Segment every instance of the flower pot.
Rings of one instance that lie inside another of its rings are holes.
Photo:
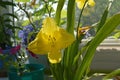
[[[10,69],[8,73],[8,76],[9,80],[44,80],[44,66],[40,64],[27,64],[26,67],[28,67],[30,70],[30,72],[25,72],[21,75],[18,75],[17,70],[17,69],[13,67],[11,68]]]

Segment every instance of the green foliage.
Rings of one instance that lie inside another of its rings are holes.
[[[116,39],[119,39],[120,37],[120,31],[117,31],[112,37]]]
[[[30,0],[16,0],[14,1],[21,2],[30,2]]]
[[[17,18],[14,14],[10,13],[6,12],[8,13],[4,12],[2,13],[0,13],[0,38],[1,36],[0,41],[0,46],[1,48],[5,48],[6,45],[12,46],[12,43],[11,38],[13,37],[12,34],[9,33],[8,35],[8,31],[12,30],[12,31],[14,34],[15,26],[14,26],[10,23],[14,23],[13,22],[12,18]],[[1,1],[2,4],[0,4],[1,8],[2,7],[5,7],[0,10],[0,11],[4,10],[2,9],[7,10],[7,6],[14,6],[15,4],[11,2],[5,1]],[[5,6],[3,6],[3,5],[4,5]],[[7,30],[7,31],[6,32],[6,30]]]
[[[104,9],[107,7],[105,6],[109,4],[109,0],[95,0],[96,4],[94,8],[89,7],[84,10],[86,10],[85,14],[89,13],[88,14],[90,15],[84,16],[84,12],[83,14],[82,21],[83,26],[90,25],[91,25],[99,21],[102,16],[103,12],[104,14]],[[114,14],[119,12],[119,8],[120,4],[119,5],[120,1],[120,0],[114,0],[112,4],[112,8],[111,6],[108,16],[108,17],[112,16]],[[79,13],[79,9],[77,12],[77,15]],[[77,21],[78,19],[78,15],[76,17]]]
[[[114,30],[120,23],[120,14],[115,14],[110,17],[109,18],[108,13],[109,11],[111,6],[111,2],[109,2],[107,6],[103,4],[102,5],[104,6],[99,5],[99,8],[100,7],[105,7],[103,8],[102,9],[103,11],[103,14],[100,13],[99,16],[100,14],[101,19],[99,18],[98,20],[99,24],[97,25],[98,29],[96,34],[95,35],[86,45],[79,48],[79,46],[81,43],[83,39],[84,35],[81,35],[78,40],[76,37],[76,41],[70,46],[64,50],[64,53],[63,58],[61,62],[57,64],[51,64],[52,72],[52,73],[54,76],[55,80],[84,80],[88,75],[90,71],[90,68],[91,62],[95,54],[96,49],[104,39],[106,39]],[[70,0],[68,1],[67,10],[67,31],[73,34],[74,28],[75,28],[74,24],[75,24],[74,20],[76,16],[75,15],[75,11],[74,2],[75,4],[74,0]],[[94,18],[92,14],[92,19],[88,19],[89,21],[87,22],[90,22],[90,20],[94,20]],[[81,22],[82,23],[86,22],[86,21],[82,19]],[[58,16],[56,20],[60,20],[60,16],[59,18]],[[101,0],[101,2],[105,3],[106,1]],[[79,57],[83,55],[85,55],[81,58]],[[59,13],[59,17],[60,15],[62,13]],[[78,16],[76,17],[81,18],[80,16],[78,17]],[[100,2],[96,1],[97,2],[99,3]],[[60,6],[59,4],[58,6]],[[101,11],[97,11],[99,12]],[[83,16],[82,18],[84,18]],[[62,5],[61,6],[62,8]],[[96,18],[95,19],[96,21]]]
[[[74,30],[75,22],[75,0],[72,0],[68,2],[67,15],[67,29],[66,30],[72,34],[74,34]]]
[[[15,6],[15,4],[11,2],[7,1],[1,1],[0,4],[1,7],[6,8],[8,7],[6,6]]]
[[[116,76],[120,75],[120,69],[117,69],[113,71],[104,77],[103,80],[108,80]]]
[[[20,16],[19,20],[17,21],[16,22],[17,25],[19,25],[19,27],[23,28],[23,27],[28,25],[31,24],[36,32],[38,31],[41,26],[42,23],[41,22],[42,19],[49,14],[55,13],[54,9],[53,8],[53,4],[56,4],[57,0],[49,0],[47,1],[43,0],[39,0],[33,5],[31,5],[31,3],[32,1],[27,2],[27,5],[25,1],[23,4],[20,0],[19,4],[15,4],[18,6],[16,7],[17,6],[13,7],[16,9],[17,8],[19,9],[15,10],[15,14],[18,16]],[[19,3],[17,1],[14,2]],[[51,15],[52,16],[55,14]]]
[[[33,13],[33,16],[37,16],[41,17],[42,15],[46,13],[46,8],[44,6],[42,9],[38,10]]]
[[[25,2],[20,4],[16,6],[20,8],[16,11],[16,14],[21,17],[20,18],[19,21],[18,19],[15,15],[11,14],[6,14],[0,15],[0,21],[1,19],[0,28],[0,37],[5,35],[4,36],[1,40],[1,37],[0,40],[0,42],[7,40],[8,42],[10,40],[10,37],[8,37],[9,40],[8,40],[5,38],[6,36],[3,31],[4,31],[4,26],[6,26],[14,32],[14,29],[21,29],[25,26],[29,24],[30,24],[33,26],[34,30],[34,32],[30,32],[28,36],[28,41],[27,39],[28,43],[30,38],[34,33],[36,36],[37,31],[40,29],[41,25],[41,20],[47,16],[51,17],[55,17],[55,19],[58,25],[64,24],[66,23],[67,25],[66,30],[70,33],[76,37],[76,39],[72,45],[67,48],[63,50],[63,58],[61,62],[57,64],[51,64],[50,63],[51,67],[52,74],[56,80],[84,80],[89,73],[90,69],[91,62],[95,54],[96,49],[102,41],[108,37],[120,23],[120,13],[116,14],[116,10],[112,8],[110,10],[111,5],[110,4],[112,3],[105,0],[96,0],[96,5],[94,8],[86,7],[81,10],[81,14],[79,16],[76,14],[80,12],[80,10],[76,9],[75,2],[75,0],[66,0],[68,1],[62,0],[58,0],[60,1],[54,0],[39,0],[39,3],[36,3],[35,6],[30,6],[30,0],[15,0],[18,2]],[[83,25],[81,26],[90,25],[97,22],[98,24],[96,25],[97,29],[97,32],[96,32],[94,37],[84,45],[82,47],[78,47],[82,44],[82,40],[84,39],[85,34],[82,34],[79,38],[78,35],[78,29],[81,24]],[[22,27],[18,27],[7,23],[12,22],[14,21],[8,18],[4,18],[6,15],[13,18],[16,18],[18,21],[18,25]],[[113,75],[117,75],[119,72],[119,70],[117,70],[112,73],[108,74],[109,75],[105,77],[104,80],[107,78],[113,77]],[[57,8],[55,11],[52,5],[56,3],[57,1],[58,3]],[[62,14],[63,6],[66,5],[67,7],[67,12],[65,11],[63,12],[63,16]],[[77,32],[77,36],[73,34],[75,30]],[[23,14],[17,14],[19,13],[19,11],[25,14],[21,15]],[[78,20],[78,25],[76,30],[76,24]],[[92,13],[92,16],[84,16],[84,14],[87,15],[91,15]],[[114,12],[110,12],[110,14],[108,14],[109,12],[109,10]],[[117,0],[112,4],[116,5],[115,4]],[[7,7],[5,6],[1,4],[2,7]],[[115,35],[117,36],[117,38],[120,33]],[[81,58],[79,57],[83,55],[85,55]],[[67,4],[67,6],[65,2],[69,2]],[[7,5],[9,4],[10,5],[12,4],[6,3]],[[24,4],[27,2],[29,4]],[[39,23],[36,25],[37,21]],[[64,15],[64,19],[62,19],[63,17]],[[32,12],[29,11],[32,10]],[[87,13],[87,14],[84,13],[88,12]],[[27,18],[27,20],[24,19]],[[108,4],[107,6],[105,5]],[[82,11],[83,9],[83,13]],[[115,15],[114,13],[115,11]]]
[[[90,43],[85,56],[80,66],[79,68],[78,66],[77,74],[76,72],[75,79],[73,80],[79,79],[77,80],[81,80],[83,75],[88,67],[89,67],[95,52],[98,45],[112,32],[120,23],[120,14],[115,14],[117,15],[112,16],[103,26],[92,40]]]
[[[21,25],[21,26],[25,26],[30,24],[29,20],[24,20]]]

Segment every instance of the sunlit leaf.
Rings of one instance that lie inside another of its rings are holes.
[[[61,13],[61,18],[66,18],[67,16],[67,11],[66,10],[62,10]]]
[[[107,37],[120,23],[120,14],[117,14],[111,17],[111,18],[106,21],[106,22],[97,33],[93,40],[91,41],[88,48],[85,56],[80,66],[79,66],[75,76],[74,80],[82,80],[82,77],[88,67],[89,65],[90,67],[90,64],[94,56],[97,46],[99,46],[100,43],[106,38],[107,38]]]
[[[120,38],[120,32],[118,32],[114,34],[113,37],[113,38],[117,39]]]
[[[14,1],[21,2],[30,2],[30,0],[16,0]]]
[[[118,70],[115,70],[110,73],[103,78],[103,80],[109,80],[114,77],[120,74],[120,69],[116,69]]]

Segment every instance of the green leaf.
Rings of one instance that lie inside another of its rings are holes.
[[[43,8],[37,11],[35,11],[33,15],[36,16],[44,16],[42,15],[46,13],[46,7],[43,7]]]
[[[23,30],[21,27],[17,26],[13,26],[14,29]]]
[[[64,75],[63,73],[64,78],[63,76],[64,80],[73,80],[73,76],[71,75],[73,75],[72,70],[73,66],[71,66],[73,62],[73,60],[72,60],[77,53],[78,49],[78,44],[79,46],[78,41],[75,41],[72,45],[65,49],[64,54],[63,60],[63,64],[65,68],[64,69]],[[69,33],[73,35],[74,33],[74,29],[75,15],[75,0],[70,0],[68,1],[67,14],[67,29],[66,29]]]
[[[66,29],[69,33],[74,34],[74,28],[75,24],[74,26],[75,20],[75,0],[69,0],[68,4],[67,13],[67,29]]]
[[[107,18],[108,12],[108,7],[107,7],[104,12],[102,16],[101,20],[98,27],[97,28],[97,33],[100,29],[104,24]]]
[[[74,23],[75,19],[74,21],[75,16],[74,12],[75,14],[75,0],[69,0],[68,4],[67,13],[67,29],[66,29],[69,33],[73,34],[74,28]],[[77,46],[78,44],[77,43],[79,42],[75,41],[73,45],[68,48],[66,48],[64,52],[65,52],[64,63],[66,66],[70,65],[70,62],[72,62],[68,60],[72,59],[69,57],[73,55],[72,53],[73,47]],[[77,49],[76,47],[75,50]],[[70,53],[69,54],[69,52],[70,52]]]
[[[7,1],[0,1],[0,6],[5,7],[3,8],[7,8],[7,5],[15,6],[15,4],[11,2]]]
[[[118,33],[115,33],[112,37],[116,39],[120,38],[120,32],[116,32]]]
[[[79,59],[80,57],[81,54],[82,56],[83,52],[84,54],[87,49],[89,45],[90,41],[86,43],[85,46],[83,46],[74,58],[73,65],[75,65]],[[78,44],[79,44],[79,43],[78,42]],[[78,47],[78,46],[77,45],[77,47]]]
[[[109,79],[114,77],[118,75],[120,75],[120,69],[115,70],[113,71],[103,78],[103,80],[109,80]]]
[[[16,0],[14,1],[21,2],[30,2],[30,0]]]
[[[12,29],[13,27],[13,25],[9,24],[5,24],[5,27],[9,28],[7,29]]]
[[[74,80],[82,80],[82,79],[84,75],[83,75],[88,67],[88,65],[89,67],[94,56],[97,46],[99,46],[100,43],[114,30],[120,23],[120,13],[118,14],[117,14],[113,16],[109,19],[106,21],[106,22],[97,33],[94,38],[90,43],[85,55],[83,60],[81,64],[79,66],[75,75]]]
[[[99,31],[101,27],[105,24],[108,14],[109,11],[113,1],[109,1],[109,4],[106,8],[103,14],[98,27],[97,29],[97,33]]]
[[[15,15],[11,13],[6,13],[2,16],[9,16],[17,19],[18,21],[18,17]]]
[[[22,22],[22,26],[26,26],[26,25],[30,24],[29,20],[25,20],[23,21]]]
[[[67,16],[67,11],[66,10],[62,10],[61,13],[61,18],[66,18],[67,17],[66,14]]]
[[[5,22],[14,22],[9,18],[8,18],[3,21]]]

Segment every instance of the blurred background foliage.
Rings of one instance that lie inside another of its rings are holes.
[[[95,0],[96,4],[95,7],[90,8],[89,6],[86,10],[85,10],[83,14],[84,16],[82,19],[83,26],[84,25],[91,25],[99,21],[102,16],[102,12],[103,13],[106,6],[106,3],[107,5],[109,0]],[[120,0],[114,0],[114,1],[111,8],[109,12],[109,16],[108,14],[109,17],[118,12],[119,10],[120,12],[120,7],[119,9],[120,5],[119,2],[120,4]],[[91,16],[90,17],[90,15],[91,15]]]
[[[41,20],[47,16],[49,15],[51,16],[55,16],[55,14],[57,3],[58,0],[36,0],[36,3],[30,2],[27,1],[29,0],[25,0],[28,2],[26,3],[18,3],[19,0],[15,0],[17,4],[17,6],[15,8],[15,13],[17,16],[21,16],[19,17],[19,21],[16,21],[16,24],[22,27],[26,26],[30,24],[30,19],[32,23],[36,26],[37,26],[37,30],[38,29],[41,27],[42,23],[41,23],[42,21]],[[95,7],[88,7],[84,9],[86,10],[84,10],[81,22],[82,23],[81,25],[82,27],[87,26],[91,26],[91,25],[93,26],[98,23],[98,22],[102,16],[103,13],[106,6],[107,3],[108,5],[108,1],[111,1],[109,0],[95,0],[96,4]],[[119,10],[120,12],[120,3],[119,5],[120,1],[120,0],[114,0],[114,1],[110,10],[108,16],[109,17],[116,13],[118,13]],[[67,7],[65,5],[64,8],[61,14],[62,19],[61,20],[61,26],[63,23],[66,27],[66,17],[67,13],[66,15],[67,10],[66,12]],[[120,30],[119,26],[112,34],[112,37],[110,38],[119,38],[120,36],[120,32],[119,28]],[[76,21],[78,21],[78,18],[80,10],[76,7],[77,11],[76,9]],[[93,30],[92,28],[90,32],[89,30],[89,33],[91,36],[94,35],[95,31],[94,27]],[[66,5],[68,4],[66,3],[65,3]],[[76,23],[77,25],[77,22]]]
[[[98,22],[102,16],[103,13],[106,6],[107,3],[108,5],[108,1],[111,1],[109,0],[95,0],[96,4],[95,7],[90,8],[92,7],[90,7],[86,8],[83,13],[83,16],[81,22],[82,22],[82,26],[93,25],[93,26],[98,23]],[[111,6],[110,10],[108,14],[108,17],[114,16],[112,15],[119,12],[117,11],[120,11],[120,7],[119,9],[120,5],[119,2],[120,4],[120,0],[114,0],[113,4],[112,2],[112,8]],[[117,28],[116,28],[114,32],[110,35],[110,38],[116,38],[116,39],[120,37],[120,27],[119,27]],[[91,35],[94,35],[94,30],[96,29],[92,30],[89,32]],[[77,13],[78,15],[79,10]]]

